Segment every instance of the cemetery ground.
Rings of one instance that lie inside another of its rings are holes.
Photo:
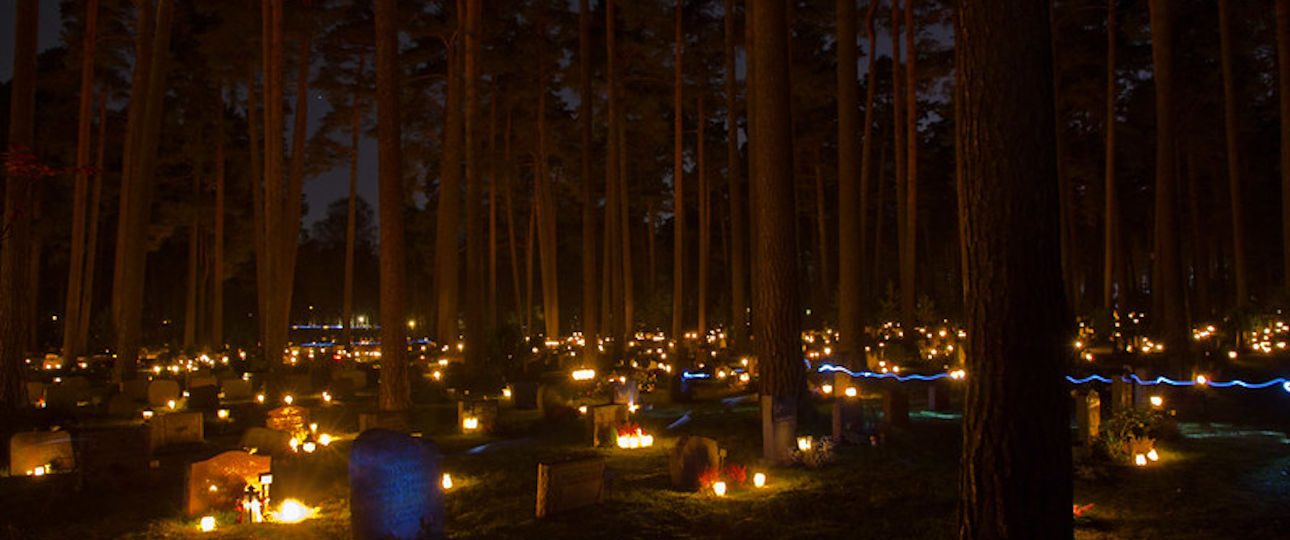
[[[413,424],[443,452],[442,470],[450,474],[455,485],[444,496],[448,536],[464,538],[943,538],[954,537],[960,433],[958,415],[925,411],[918,383],[909,383],[913,402],[910,426],[893,430],[881,445],[839,446],[834,462],[819,468],[760,468],[760,419],[754,400],[669,403],[655,392],[658,403],[637,413],[634,419],[657,437],[652,449],[590,449],[585,425],[575,414],[561,421],[542,420],[537,413],[504,407],[494,436],[456,434],[456,407],[447,402],[418,407]],[[1077,467],[1075,503],[1090,506],[1077,522],[1078,538],[1276,538],[1290,525],[1290,440],[1283,411],[1290,403],[1290,395],[1280,392],[1206,391],[1203,401],[1190,389],[1165,393],[1171,407],[1179,410],[1181,437],[1160,442],[1161,461],[1141,468],[1124,465]],[[157,467],[142,476],[78,488],[74,474],[0,478],[0,510],[5,538],[347,538],[349,534],[348,490],[345,460],[353,435],[298,461],[294,491],[318,511],[317,517],[297,524],[233,525],[233,512],[215,514],[221,525],[214,532],[198,533],[196,520],[182,518],[184,466],[237,444],[239,427],[207,433],[206,444],[159,451]],[[598,455],[607,460],[605,502],[538,520],[534,516],[537,462],[572,455]],[[748,466],[749,484],[719,498],[707,490],[694,494],[671,489],[667,454],[684,433],[713,437],[727,453],[725,461]],[[342,433],[356,429],[353,403],[315,409],[316,418]],[[829,409],[822,401],[802,431],[821,435],[829,433]],[[239,424],[261,426],[263,409],[248,405],[233,410]],[[750,486],[754,470],[769,475],[764,489]],[[670,431],[667,426],[688,413],[690,420]]]

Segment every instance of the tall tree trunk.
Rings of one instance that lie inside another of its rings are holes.
[[[218,119],[216,123],[215,174],[214,244],[213,249],[211,308],[211,329],[210,342],[217,351],[224,349],[223,336],[225,232],[225,140],[223,88],[221,87],[219,95]]]
[[[487,155],[489,173],[488,215],[488,293],[487,297],[488,307],[487,326],[491,331],[497,328],[498,300],[498,260],[497,253],[499,238],[497,222],[498,189],[496,135],[497,89],[495,85],[490,101],[489,126],[489,138]]]
[[[268,256],[266,246],[266,218],[264,210],[264,168],[261,153],[262,148],[260,138],[261,130],[259,108],[256,101],[255,66],[249,61],[246,82],[247,102],[246,111],[248,132],[247,137],[250,169],[248,173],[252,203],[253,233],[256,281],[256,318],[258,334],[261,344],[267,339],[268,301]]]
[[[196,209],[200,204],[201,187],[200,175],[193,175],[192,182],[192,209],[189,225],[186,299],[185,304],[185,314],[182,345],[185,350],[191,350],[195,343],[198,324],[198,269],[200,265],[199,258],[199,215]],[[198,165],[194,163],[194,169],[201,169]]]
[[[708,277],[710,262],[711,240],[711,230],[709,200],[709,189],[705,173],[705,125],[703,95],[699,91],[697,99],[697,135],[696,142],[698,194],[697,194],[699,225],[698,274],[697,278],[698,300],[698,330],[701,341],[708,330],[707,310],[708,298]]]
[[[907,149],[905,137],[905,94],[902,90],[900,26],[902,12],[899,0],[892,0],[891,29],[893,133],[895,198],[898,260],[898,269],[900,321],[906,328],[912,327],[915,305],[912,294],[906,294],[906,290],[912,292],[914,285],[904,271],[905,254],[908,248],[908,240],[911,236],[906,230],[910,222],[905,215],[907,211],[906,155]]]
[[[31,240],[31,193],[35,179],[23,174],[7,173],[5,181],[4,222],[3,235],[0,239],[0,306],[8,316],[0,317],[0,405],[11,412],[27,405],[23,380],[26,326],[34,322],[14,314],[24,313],[27,300],[27,267],[25,259]],[[34,132],[38,5],[37,0],[17,0],[14,20],[15,36],[13,74],[11,81],[7,152],[31,152],[34,141]]]
[[[406,414],[410,404],[405,324],[405,271],[401,137],[398,43],[398,16],[395,0],[375,0],[378,161],[380,226],[380,301],[382,354],[378,404],[381,410]]]
[[[97,145],[95,167],[90,202],[90,214],[86,239],[86,255],[84,275],[84,285],[82,289],[80,315],[75,341],[83,351],[88,347],[89,330],[93,315],[93,305],[97,255],[103,179],[105,167],[107,92],[103,91],[99,96]]]
[[[465,148],[466,212],[466,302],[465,306],[466,340],[465,354],[467,371],[473,375],[480,373],[480,363],[489,356],[492,347],[487,343],[490,333],[483,327],[485,304],[485,277],[483,263],[483,236],[481,216],[482,190],[478,154],[479,147],[478,134],[478,94],[480,33],[480,2],[466,2],[466,17],[464,63],[465,73],[463,119]]]
[[[882,279],[884,275],[882,271],[884,267],[882,263],[885,216],[886,183],[884,182],[885,172],[887,168],[887,160],[890,155],[887,151],[888,143],[884,140],[878,152],[879,162],[876,169],[877,175],[876,179],[877,191],[875,205],[875,221],[871,259],[872,265],[873,291],[881,290],[884,286]]]
[[[352,345],[353,303],[356,242],[357,238],[357,197],[359,145],[361,133],[361,121],[362,113],[360,97],[366,55],[360,52],[355,77],[356,83],[351,103],[352,114],[351,123],[349,178],[347,205],[346,235],[342,308],[343,345],[348,352]]]
[[[816,310],[823,319],[830,308],[829,304],[835,292],[832,286],[830,271],[829,242],[827,227],[827,214],[824,187],[823,165],[820,146],[815,147],[814,158],[814,165],[816,220],[817,257],[819,269],[819,293],[816,299]]]
[[[512,110],[508,107],[507,117],[504,136],[504,154],[503,161],[506,173],[505,199],[507,219],[507,228],[509,255],[511,270],[513,302],[514,309],[518,312],[523,302],[521,292],[520,266],[521,262],[518,256],[518,237],[515,230],[515,215],[513,203],[513,185],[515,181],[514,168],[512,161],[511,143],[512,127]],[[526,317],[519,317],[518,321],[526,324],[524,328],[527,336],[528,322]]]
[[[285,378],[283,354],[288,338],[285,317],[280,314],[283,307],[283,297],[281,277],[286,263],[281,253],[283,230],[285,226],[284,179],[283,63],[283,0],[271,0],[264,4],[265,8],[263,37],[265,58],[262,64],[264,72],[264,165],[263,182],[264,186],[265,256],[265,282],[267,287],[265,307],[265,326],[263,346],[263,356],[269,367],[268,394],[276,400]]]
[[[76,168],[73,187],[73,204],[70,243],[68,284],[66,294],[66,308],[64,313],[63,358],[70,364],[81,355],[84,344],[76,340],[83,315],[81,309],[81,292],[85,279],[86,235],[85,237],[90,156],[93,89],[98,7],[98,0],[88,0],[85,5],[85,25],[82,41],[81,71],[76,154]]]
[[[167,71],[173,1],[161,0],[157,3],[155,26],[150,22],[143,33],[146,63],[146,90],[140,93],[142,110],[138,122],[129,168],[130,180],[123,179],[123,189],[128,189],[128,195],[123,195],[120,216],[123,226],[119,225],[117,274],[114,278],[117,342],[115,350],[118,357],[116,378],[133,378],[138,355],[146,265],[146,235],[150,212]],[[150,10],[144,9],[141,14],[150,19]],[[135,106],[135,97],[132,91],[131,108]]]
[[[621,307],[623,291],[622,284],[621,221],[618,216],[621,207],[619,203],[618,146],[618,114],[617,97],[618,93],[616,69],[616,41],[614,0],[605,0],[605,37],[607,112],[605,191],[605,212],[603,248],[605,258],[602,267],[602,281],[601,324],[606,335],[622,338],[629,330],[623,326]],[[620,339],[615,339],[614,346],[616,351],[624,345]]]
[[[917,190],[918,121],[917,104],[917,73],[916,69],[917,51],[915,44],[917,31],[915,26],[914,13],[915,0],[905,0],[905,39],[906,57],[905,72],[906,80],[904,88],[906,94],[904,104],[907,109],[904,119],[907,126],[904,131],[907,164],[903,176],[906,187],[905,192],[904,235],[900,257],[901,277],[902,311],[906,323],[914,322],[912,316],[916,307],[916,258],[918,233]]]
[[[1190,339],[1188,318],[1183,306],[1185,295],[1181,273],[1177,232],[1176,151],[1172,79],[1173,72],[1172,23],[1168,0],[1150,0],[1149,4],[1156,107],[1156,178],[1155,201],[1155,251],[1151,293],[1153,302],[1152,313],[1160,314],[1154,318],[1156,331],[1175,360],[1174,370],[1182,372],[1181,362]]]
[[[967,263],[965,279],[968,333],[973,336],[967,345],[967,376],[959,514],[959,538],[991,538],[1070,537],[1072,532],[1070,456],[1064,346],[1069,319],[1064,306],[1060,262],[1054,126],[1048,3],[1029,0],[960,1],[955,26],[955,136],[963,196],[960,217]]]
[[[525,285],[524,322],[525,336],[532,336],[533,330],[532,318],[534,310],[534,293],[533,289],[535,236],[538,213],[537,197],[535,195],[530,198],[528,226],[526,237],[525,264]]]
[[[858,232],[859,238],[852,241],[859,245],[856,269],[850,271],[855,273],[857,293],[857,323],[863,332],[864,308],[870,306],[872,286],[871,282],[876,276],[866,272],[863,264],[859,263],[868,251],[869,239],[869,219],[870,205],[868,199],[873,174],[872,169],[872,144],[875,133],[873,127],[876,121],[875,108],[875,99],[877,87],[877,35],[875,29],[875,21],[880,0],[871,0],[866,15],[866,30],[868,42],[867,57],[868,62],[866,80],[865,115],[863,119],[859,185]],[[875,210],[874,224],[881,219],[881,206]]]
[[[861,317],[863,272],[862,267],[864,209],[861,204],[861,181],[856,152],[856,141],[858,108],[857,69],[858,54],[857,37],[857,13],[855,0],[836,0],[837,45],[837,67],[836,72],[838,137],[837,141],[838,177],[838,271],[837,316],[839,336],[838,356],[842,364],[854,367],[862,357],[863,325]],[[872,97],[872,45],[869,53],[871,70],[868,85]],[[871,120],[872,101],[866,103],[866,119]],[[870,24],[876,1],[870,0]]]
[[[684,252],[685,211],[683,191],[684,184],[683,157],[683,58],[684,38],[682,28],[682,0],[677,0],[675,4],[674,69],[674,105],[673,132],[674,154],[672,175],[673,193],[673,292],[671,337],[676,340],[679,346],[684,343],[682,339],[684,331]],[[685,366],[684,359],[681,365]]]
[[[1282,208],[1283,270],[1284,289],[1290,293],[1290,209],[1290,180],[1290,0],[1276,0],[1275,6],[1276,28],[1276,42],[1278,69],[1278,91],[1280,118],[1280,165]]]
[[[737,105],[736,56],[734,12],[734,0],[724,0],[724,51],[727,160],[727,179],[729,186],[730,255],[729,262],[731,285],[731,315],[730,326],[731,340],[735,351],[742,351],[746,344],[747,285],[746,262],[747,258],[745,232],[746,223],[742,179],[740,170],[742,159],[739,148]]]
[[[799,401],[805,392],[805,377],[801,362],[801,314],[798,295],[798,252],[794,229],[795,195],[793,180],[793,147],[788,45],[789,32],[784,18],[775,16],[783,3],[773,0],[751,0],[750,5],[754,11],[752,36],[755,44],[752,54],[754,98],[749,104],[756,118],[751,156],[755,165],[753,179],[756,194],[753,205],[755,234],[760,248],[756,257],[760,270],[753,286],[755,332],[763,396],[769,396],[773,404],[770,414],[774,424],[785,423],[794,427]],[[771,433],[763,432],[764,449],[768,460],[782,461],[788,449],[776,443],[786,439],[778,427]]]
[[[581,142],[580,157],[580,172],[582,179],[582,311],[581,316],[584,341],[583,358],[588,365],[596,365],[598,356],[597,298],[595,216],[595,183],[592,177],[591,152],[592,140],[592,125],[591,42],[591,14],[588,0],[579,0],[579,118]]]
[[[299,42],[295,104],[293,115],[292,142],[286,189],[282,202],[281,217],[281,226],[275,231],[280,235],[276,243],[281,262],[277,269],[274,291],[277,295],[273,332],[285,347],[287,341],[294,290],[294,279],[301,225],[302,197],[308,128],[308,99],[312,32],[306,29]],[[276,91],[281,98],[282,88],[279,84]],[[276,107],[277,114],[281,117],[281,107]],[[279,357],[274,355],[271,360],[278,361]],[[282,72],[280,64],[276,73]],[[283,12],[279,10],[277,15],[282,16]]]
[[[618,217],[621,229],[621,239],[619,246],[622,267],[620,280],[622,287],[621,302],[622,334],[618,342],[626,343],[635,330],[634,317],[634,272],[631,231],[630,184],[628,175],[630,170],[627,151],[625,115],[621,111],[623,100],[617,101],[620,109],[616,135],[618,140],[615,149],[617,153],[618,199]]]
[[[558,339],[560,335],[559,325],[560,319],[557,268],[556,220],[553,201],[550,192],[552,188],[547,166],[546,139],[546,105],[547,83],[544,63],[539,75],[537,154],[534,173],[534,187],[541,269],[544,333],[547,339]],[[540,54],[540,62],[544,61],[544,55]]]
[[[1075,257],[1074,212],[1075,199],[1073,184],[1067,171],[1066,113],[1063,107],[1061,78],[1058,69],[1058,32],[1060,27],[1056,18],[1056,0],[1052,0],[1050,8],[1051,26],[1050,38],[1051,42],[1050,50],[1053,57],[1052,83],[1054,87],[1054,104],[1057,175],[1060,203],[1059,219],[1060,219],[1062,273],[1067,299],[1073,309],[1081,311],[1081,307]]]
[[[1249,301],[1245,260],[1244,217],[1241,196],[1239,142],[1239,121],[1236,102],[1239,97],[1236,92],[1231,31],[1231,8],[1229,0],[1219,0],[1219,16],[1222,72],[1224,100],[1225,134],[1228,179],[1230,196],[1233,242],[1233,268],[1236,291],[1236,307],[1244,307]]]
[[[757,131],[756,126],[757,122],[756,111],[752,104],[756,99],[757,88],[753,82],[756,75],[756,65],[751,60],[755,53],[756,41],[754,37],[755,17],[754,0],[745,0],[745,31],[744,35],[745,53],[745,103],[746,125],[745,133],[747,141],[749,190],[748,189],[749,233],[756,230],[757,213],[751,209],[756,207],[757,185],[752,180],[756,175],[757,160],[753,156],[752,151]],[[760,265],[751,262],[761,260],[759,242],[752,240],[753,236],[750,234],[750,250],[745,260],[748,273],[750,286],[760,279]],[[745,314],[743,319],[752,331],[757,315],[754,307]]]
[[[438,302],[436,340],[441,344],[451,344],[458,340],[458,298],[460,285],[458,236],[460,228],[460,183],[462,122],[460,97],[461,83],[459,56],[460,47],[454,39],[449,45],[447,75],[448,79],[444,106],[445,112],[443,154],[440,166],[440,182],[435,244],[437,266],[435,277]]]
[[[1104,220],[1103,226],[1104,238],[1102,307],[1109,311],[1114,311],[1113,297],[1115,285],[1116,251],[1116,237],[1119,233],[1116,224],[1117,202],[1115,169],[1116,165],[1115,137],[1117,121],[1116,112],[1117,93],[1116,68],[1116,34],[1118,27],[1116,20],[1117,0],[1107,0],[1107,35],[1105,129],[1105,151]],[[1123,292],[1119,302],[1123,305]]]

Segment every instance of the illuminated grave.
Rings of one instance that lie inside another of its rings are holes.
[[[268,456],[255,455],[242,451],[233,450],[224,452],[206,460],[195,462],[189,465],[186,477],[186,498],[185,509],[186,515],[193,517],[208,513],[232,510],[249,484],[258,490],[262,489],[259,479],[261,474],[271,471],[272,458]]]
[[[355,441],[350,452],[348,467],[350,489],[352,537],[357,540],[432,538],[442,535],[444,523],[443,495],[441,491],[440,452],[431,442],[388,430],[374,429],[362,433]]]

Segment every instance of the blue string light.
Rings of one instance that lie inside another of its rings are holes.
[[[1217,388],[1225,388],[1238,387],[1246,389],[1263,389],[1279,385],[1283,391],[1290,393],[1290,379],[1279,377],[1261,382],[1249,382],[1241,380],[1221,381],[1206,380],[1202,382],[1190,379],[1180,380],[1161,376],[1153,379],[1143,379],[1135,374],[1119,377],[1120,380],[1143,386],[1154,386],[1162,384],[1176,387],[1207,386]],[[912,374],[903,376],[892,373],[877,373],[870,371],[852,371],[846,368],[823,363],[816,371],[820,373],[831,372],[845,373],[852,377],[858,377],[882,379],[894,379],[901,383],[912,380],[923,381],[932,381],[945,378],[952,378],[948,372],[930,375]],[[1096,382],[1107,384],[1114,382],[1112,378],[1095,374],[1080,378],[1066,375],[1065,379],[1072,384],[1080,385]]]

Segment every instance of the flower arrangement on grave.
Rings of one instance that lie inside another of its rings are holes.
[[[629,422],[619,426],[617,436],[617,444],[619,448],[628,449],[648,448],[652,446],[654,441],[654,437],[643,430],[640,425],[634,422]]]
[[[817,468],[833,462],[835,443],[831,437],[798,437],[797,446],[793,453],[793,461],[809,468]]]
[[[743,486],[748,482],[747,467],[730,463],[723,468],[711,467],[702,472],[698,478],[701,490],[719,497],[725,497],[731,488]]]
[[[1116,414],[1103,424],[1098,443],[1101,450],[1114,461],[1142,466],[1159,460],[1159,455],[1155,448],[1156,442],[1165,431],[1166,418],[1161,411],[1150,409],[1127,409]]]
[[[238,516],[237,523],[260,523],[264,522],[264,511],[267,507],[268,503],[267,489],[258,491],[254,485],[247,485],[237,505]]]

